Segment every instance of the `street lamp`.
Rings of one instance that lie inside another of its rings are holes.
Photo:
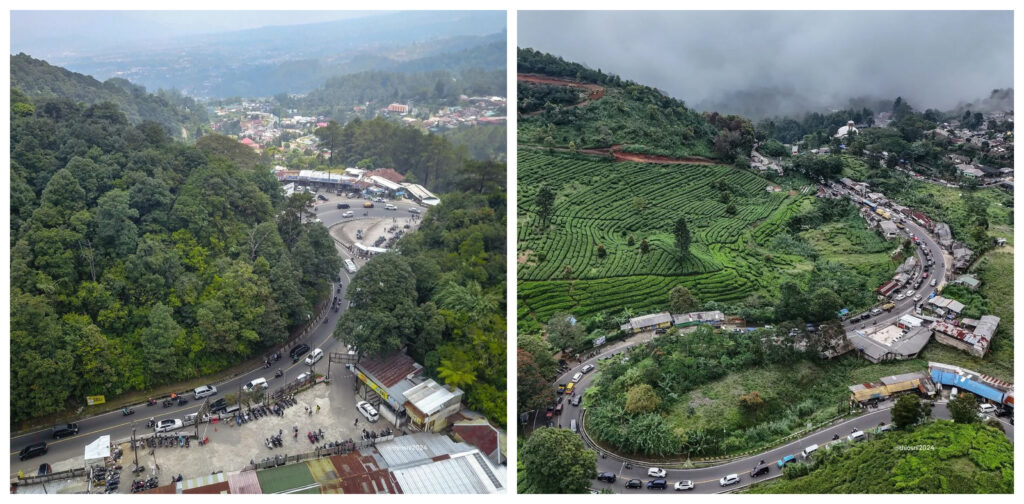
[[[139,467],[137,454],[136,431],[136,423],[134,420],[132,423],[132,445],[134,457],[135,468]]]

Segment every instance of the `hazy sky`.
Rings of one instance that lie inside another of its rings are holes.
[[[74,41],[75,49],[84,50],[107,47],[138,40],[156,40],[199,34],[241,30],[265,26],[302,24],[338,20],[371,15],[375,12],[329,11],[11,11],[11,53],[25,52],[36,57],[42,57],[55,51],[67,51],[69,41]]]
[[[818,102],[833,100],[844,106],[846,99],[859,96],[908,97],[916,108],[948,108],[963,100],[981,98],[994,88],[1013,86],[1013,12],[920,12],[898,11],[851,12],[737,12],[715,11],[693,12],[518,12],[518,45],[548,52],[664,90],[675,97],[694,103],[733,91],[772,87],[787,89]]]

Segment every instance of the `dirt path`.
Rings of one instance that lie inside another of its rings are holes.
[[[566,79],[552,77],[533,74],[517,74],[518,81],[536,84],[542,84],[564,86],[578,88],[587,92],[587,97],[582,101],[568,108],[585,106],[591,102],[599,99],[603,97],[605,91],[605,87],[595,84],[585,83],[581,83]],[[539,110],[524,115],[524,117],[532,116],[543,112],[543,110]]]
[[[603,156],[608,156],[610,152],[614,157],[616,161],[664,164],[686,164],[719,165],[724,164],[713,160],[700,157],[694,157],[672,158],[663,156],[635,153],[627,153],[620,150],[621,145],[616,145],[609,148],[599,149],[578,149],[577,152],[583,154]],[[519,148],[525,148],[539,150],[548,149],[540,146],[519,145]],[[562,152],[569,152],[568,148],[552,148],[551,150]]]

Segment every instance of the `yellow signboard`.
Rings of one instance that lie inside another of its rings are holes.
[[[357,375],[360,380],[367,385],[376,392],[379,396],[385,400],[389,400],[388,394],[381,388],[371,380],[366,377],[362,372],[357,371]]]
[[[87,405],[91,406],[105,403],[105,396],[101,395],[97,396],[87,396]]]

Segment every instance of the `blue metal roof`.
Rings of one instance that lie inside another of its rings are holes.
[[[982,383],[971,380],[967,377],[933,368],[931,371],[933,382],[949,386],[954,386],[984,398],[1001,403],[1003,400],[1003,392]]]

